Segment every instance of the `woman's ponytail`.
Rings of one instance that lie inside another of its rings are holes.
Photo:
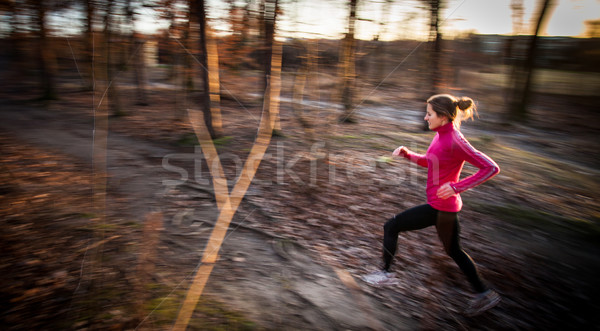
[[[470,119],[472,119],[477,112],[476,107],[474,102],[471,98],[467,97],[461,97],[457,99],[456,104],[460,111],[457,115],[458,122],[456,122],[459,126],[461,122]]]

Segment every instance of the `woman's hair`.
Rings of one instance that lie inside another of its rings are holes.
[[[440,116],[445,116],[456,125],[460,127],[461,122],[470,118],[473,119],[473,115],[478,113],[474,102],[470,97],[463,97],[457,98],[448,94],[438,94],[430,97],[426,102],[432,105],[432,109]]]

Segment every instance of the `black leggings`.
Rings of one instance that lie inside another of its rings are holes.
[[[384,246],[383,251],[384,269],[389,270],[397,248],[398,237],[400,232],[422,229],[430,226],[435,225],[439,237],[443,244],[446,253],[456,262],[471,284],[474,290],[478,293],[485,292],[487,288],[482,281],[475,265],[473,261],[465,251],[461,248],[459,236],[460,230],[458,218],[458,213],[438,211],[426,203],[425,205],[414,207],[403,212],[390,219],[384,226]]]

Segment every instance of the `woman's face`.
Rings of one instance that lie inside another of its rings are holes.
[[[424,120],[428,122],[429,128],[431,130],[433,130],[449,122],[446,116],[438,116],[438,114],[432,109],[432,105],[428,103],[427,105],[426,114]]]

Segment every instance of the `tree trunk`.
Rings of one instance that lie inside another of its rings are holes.
[[[280,87],[281,65],[283,44],[275,42],[275,31],[278,7],[278,0],[266,0],[264,4],[264,14],[263,19],[265,36],[264,41],[265,47],[264,68],[265,86],[270,85],[270,95],[272,99],[275,95],[279,99]],[[273,133],[277,135],[281,134],[281,125],[279,119],[279,103],[272,100],[264,100],[264,102],[269,102],[274,106],[270,106],[270,110]]]
[[[209,83],[209,92],[210,109],[212,118],[213,130],[215,131],[215,135],[219,137],[223,135],[222,128],[222,120],[220,106],[220,88],[219,61],[218,46],[213,34],[207,40],[208,71]]]
[[[146,68],[145,63],[145,43],[143,40],[139,40],[135,30],[135,14],[132,7],[131,0],[127,0],[127,9],[126,7],[127,18],[131,27],[130,44],[129,51],[133,57],[134,77],[136,85],[136,105],[147,106],[148,104],[146,93],[146,77],[145,72]]]
[[[41,100],[53,100],[57,99],[55,88],[55,75],[53,63],[53,54],[47,39],[46,25],[47,11],[44,1],[39,0],[35,1],[36,17],[38,28],[38,57],[40,73],[42,93]]]
[[[192,36],[192,31],[191,26],[193,19],[193,14],[194,10],[195,2],[194,0],[189,0],[187,15],[184,25],[183,40],[183,44],[189,52],[195,53],[196,45],[193,41]],[[183,54],[184,78],[184,88],[186,91],[190,91],[194,89],[195,85],[193,65],[192,57],[188,54],[186,50],[182,50],[180,54]]]
[[[309,73],[308,65],[309,59],[310,54],[307,54],[307,61],[299,66],[296,72],[294,77],[294,81],[292,89],[292,111],[298,121],[306,132],[309,125],[308,121],[304,117],[304,110],[303,101]],[[308,47],[312,43],[308,42],[306,47]]]
[[[24,39],[19,36],[20,31],[18,21],[19,9],[15,3],[9,1],[6,5],[12,16],[9,20],[10,24],[9,47],[8,53],[9,55],[9,62],[12,66],[9,77],[6,78],[10,81],[15,81],[18,79],[23,79],[26,74],[28,65],[26,64],[25,57],[23,50],[24,48],[22,44]]]
[[[93,41],[94,36],[93,25],[94,10],[95,10],[94,4],[94,0],[86,0],[84,2],[86,14],[86,27],[84,41],[84,49],[83,62],[84,74],[88,76],[85,78],[84,87],[86,90],[93,91],[93,74],[94,76],[93,67],[93,60],[94,62],[93,54],[94,50]]]
[[[269,99],[264,101],[270,103],[269,109],[270,115],[271,125],[274,135],[281,135],[281,127],[279,117],[279,103],[281,87],[282,50],[283,48],[282,42],[280,42],[273,40],[273,46],[271,60],[271,69],[269,93]]]
[[[442,7],[442,0],[429,0],[427,1],[430,12],[430,25],[429,44],[431,45],[428,56],[429,60],[427,64],[429,75],[429,95],[423,97],[426,98],[439,93],[441,88],[442,77],[440,64],[442,48],[441,49],[442,37],[439,27],[439,21],[440,11]],[[424,121],[422,128],[425,132],[429,130],[428,124]]]
[[[292,89],[292,110],[296,118],[302,127],[309,141],[314,142],[314,126],[317,121],[310,114],[307,116],[306,108],[303,103],[305,97],[313,100],[320,101],[320,96],[318,70],[318,40],[309,40],[301,45],[306,49],[305,58],[298,67],[294,79],[294,83]],[[307,110],[311,111],[311,105]]]
[[[118,91],[112,64],[112,52],[111,45],[112,31],[111,20],[113,13],[114,0],[108,0],[106,4],[106,11],[104,19],[104,40],[106,60],[106,65],[107,81],[108,83],[106,97],[104,102],[107,102],[112,110],[114,116],[121,116],[125,115],[121,107]]]
[[[145,51],[145,42],[137,39],[134,32],[132,35],[131,45],[134,52],[136,52],[134,56],[134,71],[136,87],[136,105],[144,106],[148,106],[148,100],[146,90],[146,74]]]
[[[513,91],[510,106],[509,119],[512,120],[522,122],[526,121],[528,116],[527,109],[532,93],[531,89],[534,76],[535,64],[535,60],[537,56],[538,49],[537,48],[538,36],[547,16],[550,7],[554,4],[552,0],[542,0],[541,7],[537,21],[535,31],[530,40],[527,53],[525,58],[520,65],[523,67],[517,68],[513,82]]]
[[[375,79],[380,82],[386,78],[385,68],[386,62],[386,42],[381,42],[381,37],[386,34],[390,11],[392,3],[392,0],[385,0],[384,4],[382,7],[382,19],[380,23],[380,27],[376,40],[375,57],[376,61],[375,66]]]
[[[92,56],[93,80],[92,84],[93,90],[93,113],[94,119],[93,123],[92,156],[92,211],[94,215],[93,221],[97,225],[101,225],[106,222],[107,200],[107,185],[108,181],[107,170],[107,162],[109,115],[109,105],[108,100],[109,96],[107,92],[109,84],[108,75],[108,61],[107,54],[109,42],[101,35],[93,39],[92,49],[94,49]],[[97,263],[101,258],[102,247],[99,245],[93,248],[89,253],[91,262],[88,272],[92,274],[99,272],[100,268]],[[98,226],[93,232],[94,239],[97,243],[101,243],[104,239],[104,231]],[[90,285],[92,293],[89,295],[96,295],[100,289],[93,281]]]
[[[204,120],[207,128],[212,139],[217,138],[217,134],[213,128],[210,97],[210,87],[208,66],[208,62],[206,32],[206,25],[205,0],[197,0],[197,16],[199,27],[199,38],[200,54],[198,58],[199,63],[203,90],[202,98],[200,102],[204,116]]]
[[[350,13],[348,23],[348,32],[343,40],[342,51],[342,59],[341,63],[342,69],[342,81],[341,102],[344,108],[344,112],[340,118],[340,122],[345,123],[354,123],[356,120],[354,115],[355,109],[353,109],[354,88],[355,80],[355,37],[354,39],[355,29],[357,0],[350,0]]]
[[[264,78],[263,83],[266,89],[271,73],[271,59],[273,51],[273,42],[275,30],[275,21],[276,19],[278,0],[265,0],[262,5],[261,18],[261,23],[264,39],[263,38],[264,46],[263,45],[264,53],[263,62]]]
[[[431,1],[431,38],[433,42],[433,48],[431,54],[431,73],[430,71],[431,79],[431,95],[439,93],[441,86],[441,68],[440,64],[441,56],[441,51],[442,35],[439,28],[439,18],[440,14],[441,4],[439,0]]]
[[[176,119],[181,121],[186,118],[188,101],[187,98],[188,91],[192,89],[194,85],[192,65],[192,60],[188,52],[193,53],[194,45],[190,40],[190,29],[192,17],[192,10],[193,4],[191,0],[187,2],[188,6],[188,9],[185,13],[184,22],[181,26],[181,45],[178,46],[174,52],[174,63],[176,82],[181,83],[181,89],[178,89],[175,96],[177,101]],[[175,25],[174,21],[173,19],[173,25]]]
[[[246,0],[246,5],[245,3],[242,21],[242,28],[240,38],[241,44],[243,45],[248,41],[249,37],[250,25],[251,25],[250,20],[251,20],[252,12],[250,7],[252,2],[252,0]]]

